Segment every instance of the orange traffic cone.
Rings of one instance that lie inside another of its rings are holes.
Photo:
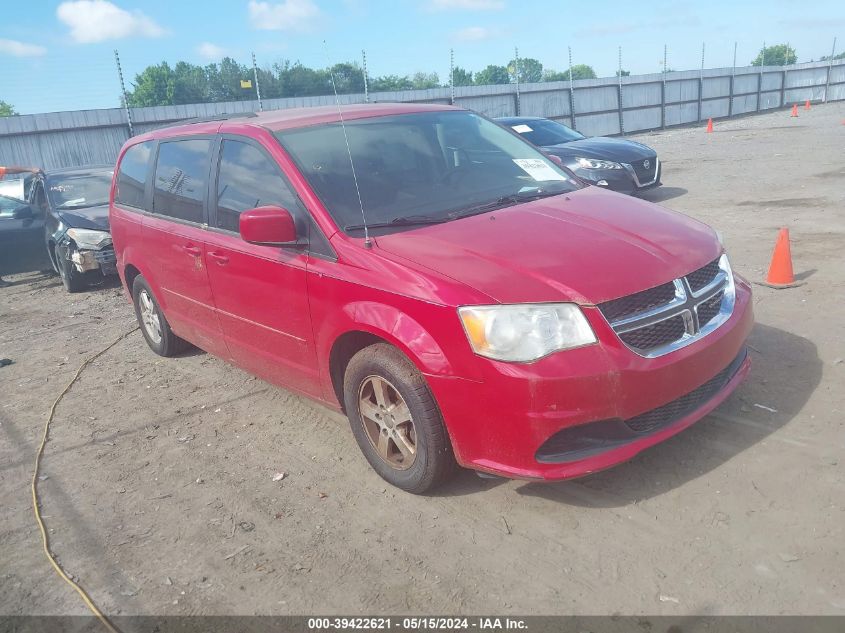
[[[797,104],[793,104],[791,115],[791,117],[798,117],[798,111]]]
[[[780,228],[776,242],[770,266],[766,279],[766,285],[777,288],[789,287],[795,283],[792,263],[788,228]]]
[[[712,133],[713,131],[713,122],[712,118],[709,118],[708,121],[706,129],[707,134],[708,133]]]
[[[811,108],[811,104],[809,99],[805,101],[805,104],[804,109],[806,110],[810,110]]]

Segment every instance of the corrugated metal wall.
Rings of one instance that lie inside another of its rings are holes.
[[[571,96],[568,81],[521,85],[518,98],[515,85],[455,87],[455,103],[491,117],[517,115],[557,118],[588,136],[620,134],[692,123],[709,118],[727,117],[775,108],[805,100],[828,101],[845,99],[845,63],[831,66],[827,61],[782,67],[760,67],[725,68],[623,77],[599,79],[574,81]],[[18,164],[39,166],[45,169],[80,165],[113,163],[120,147],[130,137],[124,110],[117,108],[28,115],[0,118],[0,165]],[[136,134],[189,118],[259,110],[257,101],[132,108],[133,129]],[[370,101],[450,103],[450,88],[371,93]],[[264,110],[335,104],[334,96],[263,100]],[[340,95],[340,103],[363,103],[364,95]],[[574,118],[570,105],[574,101]]]

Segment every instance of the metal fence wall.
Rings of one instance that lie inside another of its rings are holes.
[[[517,115],[546,117],[560,120],[588,136],[624,134],[698,122],[710,118],[730,117],[776,108],[795,103],[845,100],[845,63],[813,62],[789,66],[726,68],[675,72],[612,78],[573,81],[571,96],[569,81],[519,85],[518,95],[515,84],[455,87],[455,104],[492,117]],[[130,137],[124,109],[109,109],[61,112],[0,118],[0,165],[33,165],[48,169],[80,165],[113,163],[122,144]],[[258,110],[258,101],[233,102],[135,108],[130,111],[135,135],[188,118]],[[369,101],[450,103],[451,88],[371,93]],[[335,104],[333,96],[262,100],[264,110]],[[364,94],[340,95],[343,104],[364,102]]]

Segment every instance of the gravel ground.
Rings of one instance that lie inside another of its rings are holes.
[[[482,479],[467,471],[432,497],[411,496],[385,485],[365,463],[342,417],[198,351],[172,360],[154,356],[136,331],[91,365],[59,406],[43,462],[43,511],[58,559],[108,614],[498,613],[591,614],[845,614],[843,434],[845,226],[845,103],[817,106],[793,120],[786,110],[722,123],[708,136],[702,126],[637,136],[660,151],[666,186],[648,194],[649,199],[708,222],[722,232],[736,270],[753,280],[763,279],[778,227],[790,226],[795,268],[803,287],[778,291],[755,285],[756,326],[750,340],[754,365],[750,379],[718,410],[690,429],[617,468],[576,481],[548,484]],[[70,297],[55,278],[33,274],[14,277],[15,286],[0,290],[0,354],[16,361],[0,371],[0,614],[85,614],[78,596],[56,577],[44,556],[30,506],[29,482],[40,433],[51,404],[85,357],[135,326],[131,308],[114,284]],[[288,474],[281,482],[271,481],[278,470]]]

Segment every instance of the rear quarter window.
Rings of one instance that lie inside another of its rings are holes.
[[[196,223],[203,223],[203,205],[208,179],[211,141],[207,139],[192,139],[186,140],[160,142],[154,183],[153,212],[157,214]]]
[[[145,209],[145,190],[150,158],[152,153],[154,142],[148,141],[130,147],[125,153],[120,164],[117,182],[117,190],[115,194],[115,202],[121,205],[129,206],[141,209]]]

